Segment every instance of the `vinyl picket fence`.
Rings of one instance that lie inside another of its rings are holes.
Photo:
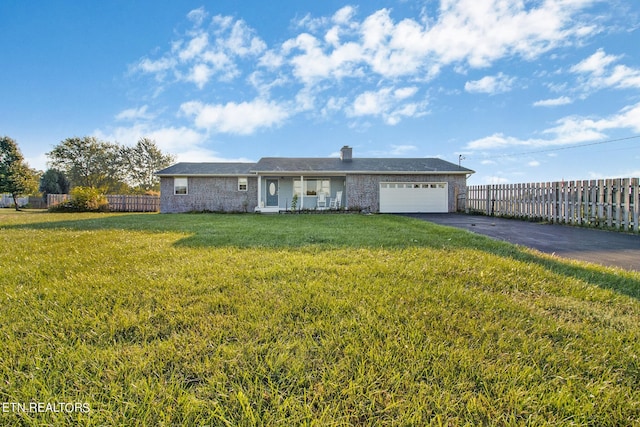
[[[467,187],[467,210],[491,215],[544,221],[639,233],[640,210],[640,183],[638,177],[613,179],[514,184],[481,185]]]
[[[109,210],[113,212],[158,212],[160,209],[160,196],[140,195],[105,195],[109,205]],[[47,201],[48,206],[54,206],[65,201],[70,199],[70,195],[66,194],[48,194]]]
[[[13,198],[11,194],[0,194],[0,208],[8,208],[13,206],[14,202]],[[29,201],[29,197],[21,197],[19,198],[18,199],[18,206],[21,207],[27,205]]]

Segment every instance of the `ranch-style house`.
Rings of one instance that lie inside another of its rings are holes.
[[[265,157],[254,163],[178,163],[158,172],[161,182],[161,195],[160,210],[163,214],[196,211],[240,212],[281,212],[291,210],[353,209],[368,212],[393,213],[440,213],[453,212],[463,207],[460,202],[466,193],[466,180],[474,171],[438,158],[358,158],[352,156],[352,147],[344,146],[340,151],[340,158],[301,158]]]

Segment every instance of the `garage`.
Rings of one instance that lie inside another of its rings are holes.
[[[444,213],[448,212],[448,187],[446,182],[382,182],[380,185],[380,196],[379,200],[381,213]]]

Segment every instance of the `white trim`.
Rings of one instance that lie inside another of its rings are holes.
[[[283,210],[281,208],[277,207],[256,207],[255,210],[255,212],[260,213],[279,213]]]
[[[174,177],[173,188],[173,195],[181,196],[190,194],[189,193],[189,178],[187,177]],[[180,193],[176,192],[177,183],[176,180],[184,180],[185,184],[186,185],[181,185],[178,187],[182,187],[186,188],[184,193]]]
[[[237,179],[238,185],[237,189],[241,192],[245,192],[248,191],[248,177],[246,177],[238,176]],[[243,189],[242,190],[241,185],[244,185],[245,188]],[[241,181],[243,178],[244,182],[242,184]]]
[[[302,174],[300,178],[301,180],[301,188],[299,200],[300,200],[300,208],[298,209],[302,210],[304,207],[304,177]],[[292,186],[294,186],[293,183],[292,181]]]
[[[320,170],[304,171],[272,171],[260,171],[255,173],[267,176],[299,176],[303,172],[307,177],[314,176],[332,176],[365,175],[465,175],[475,173],[468,170],[464,171],[429,171],[425,170],[409,171],[396,171],[392,170],[386,171],[378,170],[374,171],[360,170],[342,170],[324,171]]]

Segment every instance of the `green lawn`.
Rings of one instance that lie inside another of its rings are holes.
[[[174,426],[415,425],[640,425],[640,274],[561,260],[472,234],[403,217],[378,215],[51,214],[0,210],[0,425]],[[41,403],[40,411],[29,411],[31,405]]]

